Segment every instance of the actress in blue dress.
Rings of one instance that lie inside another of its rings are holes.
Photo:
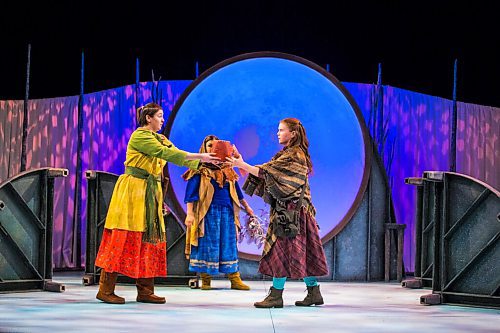
[[[201,290],[211,290],[211,277],[220,273],[226,274],[231,282],[231,289],[244,290],[251,289],[241,280],[238,263],[237,236],[240,230],[239,214],[241,205],[250,216],[254,214],[245,199],[237,181],[238,175],[229,164],[218,164],[204,163],[196,170],[189,170],[182,176],[187,182],[185,201],[187,205],[186,228],[186,256],[189,260],[189,270],[200,273],[202,284]],[[200,148],[200,152],[211,152],[213,140],[219,140],[215,135],[208,135],[204,140]]]

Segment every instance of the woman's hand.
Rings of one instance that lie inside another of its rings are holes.
[[[247,215],[251,216],[255,216],[253,209],[249,206],[245,208]]]
[[[259,175],[259,169],[258,167],[247,164],[243,159],[242,155],[238,152],[237,148],[233,145],[234,152],[233,156],[229,157],[226,157],[226,161],[230,162],[235,167],[241,168],[240,169],[240,171],[243,170],[253,175],[258,177]]]
[[[252,216],[254,216],[255,215],[253,209],[249,206],[248,202],[244,199],[241,199],[240,202],[247,214],[247,215]]]
[[[226,156],[226,161],[232,164],[233,166],[238,167],[242,167],[245,163],[241,155],[235,145],[233,143],[233,156],[227,157]]]
[[[239,158],[231,157],[226,157],[226,161],[230,163],[233,167],[242,167],[244,164],[244,162],[241,156]]]
[[[187,227],[191,227],[194,222],[194,215],[190,214],[189,213],[186,217],[185,222],[184,222]]]
[[[200,160],[203,162],[208,163],[212,163],[217,164],[215,163],[219,163],[223,162],[218,157],[217,158],[215,153],[200,153]]]

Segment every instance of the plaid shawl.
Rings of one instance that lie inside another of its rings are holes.
[[[245,193],[251,196],[254,194],[263,198],[265,202],[271,206],[270,219],[271,221],[278,200],[283,205],[299,199],[301,192],[301,187],[303,186],[308,175],[308,169],[305,155],[301,148],[297,146],[286,147],[275,155],[270,161],[261,165],[257,165],[260,169],[259,178],[250,174],[243,186]],[[272,224],[270,224],[267,232],[263,255],[267,253],[275,242],[277,237],[273,232]],[[302,204],[311,215],[315,216],[315,209],[311,202],[310,188],[307,185]]]

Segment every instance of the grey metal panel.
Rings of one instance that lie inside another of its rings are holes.
[[[439,201],[438,197],[439,193],[437,189],[437,183],[433,182],[426,182],[424,184],[423,195],[422,214],[421,229],[417,231],[422,235],[420,237],[421,241],[420,268],[421,274],[419,277],[422,281],[424,287],[432,287],[433,278],[434,262],[435,255],[434,251],[435,247],[435,235],[436,231],[435,227],[438,216],[438,206]]]
[[[31,174],[21,178],[16,179],[11,182],[12,185],[19,194],[24,200],[28,206],[36,216],[40,218],[42,199],[41,192],[40,181],[40,174],[36,173],[37,174]]]
[[[175,218],[171,214],[165,217],[165,221],[167,233],[167,271],[168,275],[183,276],[187,274],[190,275],[196,275],[196,273],[190,273],[188,268],[189,264],[184,252],[185,248],[185,233]]]
[[[392,208],[390,201],[390,194],[386,180],[385,172],[382,167],[377,155],[372,164],[370,178],[370,195],[371,197],[369,205],[370,209],[369,219],[366,221],[369,225],[369,251],[367,255],[367,265],[369,268],[367,279],[368,281],[381,280],[384,278],[384,235],[385,231],[384,224],[394,222],[389,215]],[[396,269],[397,265],[396,260],[396,239],[391,242],[392,247],[391,256],[391,270],[390,275],[396,278]]]
[[[34,267],[39,267],[39,260],[38,256],[40,248],[44,244],[40,244],[41,237],[45,233],[46,221],[40,221],[38,217],[28,207],[22,200],[20,196],[10,184],[5,184],[0,192],[0,199],[5,203],[5,207],[0,216],[0,223],[2,227],[11,239],[16,245],[22,253],[18,254],[26,257]],[[13,244],[2,243],[7,247],[11,247]],[[39,186],[38,182],[35,186]]]
[[[333,279],[337,281],[365,281],[367,276],[367,261],[368,213],[368,197],[366,193],[360,207],[351,220],[338,235],[334,237],[335,241],[334,255],[335,267],[333,274]]]
[[[326,257],[327,264],[329,273],[325,276],[319,278],[322,280],[333,280],[335,263],[333,259],[334,257],[334,248],[335,238],[334,238],[329,241],[323,245]]]
[[[1,283],[6,281],[13,280],[27,280],[33,278],[34,272],[26,265],[20,264],[19,254],[16,250],[8,236],[1,232],[0,233],[0,279],[0,290],[4,290],[1,287]],[[38,264],[34,266],[38,268]]]
[[[386,223],[394,223],[389,214],[390,199],[387,182],[379,156],[374,156],[373,162],[371,166],[370,181],[361,205],[351,220],[338,235],[334,237],[334,254],[335,269],[332,280],[343,281],[376,281],[384,279],[384,227]],[[391,276],[396,276],[396,252],[394,246],[391,252]],[[391,244],[397,244],[394,240]]]
[[[442,299],[443,303],[455,303],[473,305],[500,307],[500,222],[497,217],[500,211],[500,199],[499,192],[470,177],[454,173],[444,173],[443,200],[443,208],[441,216],[439,238],[436,242],[436,251],[439,251],[439,263],[437,267],[433,292],[440,294]]]
[[[240,258],[239,261],[239,267],[241,276],[245,279],[262,279],[266,278],[266,277],[259,273],[258,270],[259,262],[257,261],[244,259]]]
[[[64,287],[56,283],[51,282],[52,274],[52,257],[53,197],[54,177],[66,176],[69,171],[65,169],[41,168],[24,172],[0,184],[0,291],[19,291],[33,289],[51,290],[53,286],[58,287],[52,290],[62,291]]]
[[[421,302],[427,304],[446,303],[493,307],[500,308],[500,222],[498,218],[500,210],[500,193],[486,184],[469,176],[448,172],[424,172],[424,190],[422,198],[424,204],[417,208],[422,210],[422,223],[428,223],[426,230],[433,229],[434,238],[430,240],[422,250],[422,263],[431,256],[433,265],[432,274],[426,278],[431,279],[433,294],[421,297]]]

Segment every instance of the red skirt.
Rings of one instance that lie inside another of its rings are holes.
[[[326,259],[315,218],[303,209],[301,211],[301,229],[300,234],[293,238],[282,237],[278,237],[268,253],[260,260],[259,269],[260,273],[274,277],[286,277],[294,279],[298,279],[311,276],[323,276],[328,274]]]
[[[102,238],[95,265],[102,268],[107,272],[116,272],[134,278],[166,277],[167,272],[166,249],[166,243],[164,242],[153,244],[142,242],[142,232],[138,232],[116,229],[104,229]]]

